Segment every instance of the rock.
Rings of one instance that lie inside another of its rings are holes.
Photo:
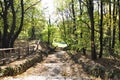
[[[54,68],[53,71],[55,74],[59,74],[60,73],[60,69],[58,68]]]

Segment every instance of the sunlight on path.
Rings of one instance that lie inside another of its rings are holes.
[[[1,80],[90,80],[88,79],[84,79],[79,77],[79,74],[74,72],[71,66],[72,65],[71,63],[73,62],[67,61],[69,57],[67,59],[67,55],[65,51],[61,51],[57,52],[54,54],[49,55],[42,63],[38,63],[34,66],[29,69],[24,73],[20,75],[13,77],[7,77]],[[75,75],[72,74],[75,73]]]

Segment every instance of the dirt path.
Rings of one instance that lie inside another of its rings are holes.
[[[79,70],[78,69],[72,60],[70,60],[70,58],[66,53],[65,51],[61,51],[57,52],[54,54],[49,55],[42,63],[37,63],[36,65],[32,67],[22,74],[12,77],[6,77],[1,80],[92,80],[90,79],[88,78],[90,77],[84,77],[83,79],[82,75],[83,76],[82,74],[84,73],[79,73]]]

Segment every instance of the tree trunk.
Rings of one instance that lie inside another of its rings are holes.
[[[112,41],[112,55],[114,52],[115,42],[116,30],[116,20],[117,14],[115,2],[117,1],[114,0],[113,9],[113,28]]]
[[[2,48],[8,48],[9,47],[9,43],[8,40],[9,42],[8,37],[8,17],[7,19],[8,13],[8,8],[9,10],[8,2],[5,0],[4,1],[4,6],[5,6],[3,14],[3,25],[4,23],[3,31],[2,44]]]
[[[15,33],[14,35],[13,33],[13,37],[11,41],[13,41],[11,44],[11,46],[13,46],[12,43],[13,45],[15,41],[22,30],[24,19],[24,2],[25,1],[21,0],[21,6],[20,4],[21,8],[21,21],[19,27],[19,28]]]
[[[94,7],[93,0],[87,0],[87,7],[90,20],[91,26],[91,54],[92,60],[96,60],[97,58],[95,47],[94,34]]]
[[[120,0],[118,0],[118,4],[119,10],[119,18],[118,25],[119,33],[118,31],[119,37],[119,43],[120,41]]]
[[[70,1],[72,2],[72,9],[73,21],[73,34],[75,34],[76,28],[76,17],[74,4],[74,0]]]
[[[83,12],[82,7],[82,1],[80,0],[78,0],[79,3],[80,15],[82,15],[82,10]]]
[[[13,36],[16,26],[16,14],[14,4],[14,0],[11,0],[10,3],[12,14],[12,22],[9,35],[8,37],[9,43],[9,47],[13,47],[13,43],[15,42],[12,42]]]
[[[30,39],[33,40],[35,39],[35,27],[33,26],[32,25],[31,33],[30,37],[31,35]]]
[[[64,38],[63,38],[66,43],[66,29],[64,17],[63,12],[62,13],[62,21],[64,33]]]
[[[48,29],[48,45],[50,45],[50,40],[51,34],[50,30],[51,24],[50,16],[49,18]]]
[[[100,27],[100,49],[99,58],[102,58],[103,52],[103,24],[102,26],[103,22],[103,4],[102,0],[101,1],[101,14]]]
[[[111,21],[112,23],[111,18],[111,2],[109,2],[109,21],[108,34],[109,38],[108,43],[109,41],[109,48],[108,46],[109,49],[110,54],[111,52]]]

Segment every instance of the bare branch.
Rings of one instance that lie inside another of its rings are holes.
[[[91,28],[87,22],[81,19],[78,20],[80,21],[87,25],[87,26],[91,31]],[[99,30],[94,30],[99,33],[100,33]]]
[[[40,2],[42,2],[40,1],[42,0],[38,1],[27,8],[25,9],[24,13],[32,7],[36,5]]]
[[[81,19],[78,20],[80,21],[87,25],[87,26],[90,30],[91,28],[87,22]]]

